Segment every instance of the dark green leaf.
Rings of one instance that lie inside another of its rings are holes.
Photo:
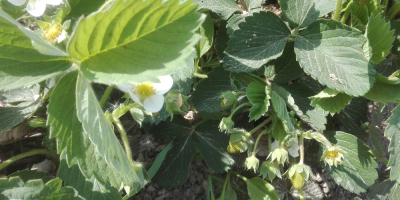
[[[288,133],[287,132],[285,129],[285,125],[283,123],[279,118],[275,118],[274,123],[273,121],[272,132],[273,136],[276,140],[283,141]]]
[[[400,167],[399,156],[400,156],[399,151],[400,153],[400,134],[399,136],[400,130],[400,105],[397,105],[394,110],[393,108],[392,114],[388,120],[387,121],[388,126],[386,128],[385,132],[385,136],[390,137],[392,137],[391,138],[389,146],[389,151],[390,155],[389,160],[388,167],[391,167],[390,175],[390,179],[393,180],[397,180],[395,181],[400,182],[400,170],[399,172]]]
[[[399,56],[393,53],[389,53],[389,54],[384,61],[380,62],[376,67],[376,71],[384,76],[388,77],[398,70],[400,70],[400,67]]]
[[[226,55],[223,60],[225,68],[233,72],[250,72],[256,70],[269,61],[282,55],[287,39],[290,33],[290,31],[284,22],[277,16],[273,13],[268,11],[266,12],[254,13],[253,16],[249,16],[245,18],[246,22],[239,25],[240,29],[234,32],[234,36],[228,43],[228,47],[225,51]]]
[[[295,0],[297,1],[289,0],[281,0],[280,3],[282,10],[282,14],[284,18],[288,21],[291,26],[295,28],[302,28],[306,27],[320,17],[320,13],[317,9],[316,11],[314,0]]]
[[[363,95],[372,87],[375,80],[375,72],[373,63],[370,63],[363,55],[362,47],[365,42],[365,38],[360,31],[346,26],[339,22],[332,20],[317,20],[308,27],[296,37],[295,44],[295,52],[300,65],[306,73],[310,75],[321,83],[333,89],[344,92],[350,95],[357,96]],[[336,42],[332,43],[333,39]]]
[[[260,199],[267,200],[278,200],[279,196],[277,192],[273,186],[266,181],[258,177],[253,177],[255,178],[247,179],[246,181],[248,192],[249,195],[251,200],[262,200]]]
[[[224,52],[228,45],[229,37],[227,30],[227,22],[225,21],[221,21],[218,27],[218,29],[216,33],[216,37],[215,46],[217,55],[222,59],[224,56]]]
[[[341,121],[342,125],[342,128],[344,132],[350,133],[356,136],[361,136],[366,134],[366,131],[360,127],[362,124],[367,121],[368,112],[368,108],[366,99],[362,97],[358,97],[352,99],[349,105],[348,105],[339,113],[339,117]]]
[[[220,18],[227,20],[230,16],[236,12],[242,12],[242,11],[234,0],[217,0],[219,1],[211,0],[194,0],[194,3],[199,4],[198,10],[199,9],[207,9],[212,11],[216,13],[222,17]]]
[[[205,20],[202,24],[199,29],[199,33],[202,37],[200,40],[197,44],[197,57],[199,58],[207,52],[211,47],[213,43],[214,33],[214,27],[213,22],[209,13],[207,16]]]
[[[229,143],[229,136],[218,131],[218,127],[219,121],[206,121],[196,126],[195,130],[196,132],[195,136],[197,143],[198,148],[201,155],[209,168],[218,173],[225,172],[230,169],[231,169],[234,164],[236,164],[236,158],[238,157],[232,155],[227,152],[227,148]]]
[[[249,117],[251,122],[253,120],[257,120],[266,113],[269,106],[269,98],[270,100],[269,89],[265,86],[254,82],[250,84],[249,85],[247,89],[247,97],[253,106],[250,109]]]
[[[190,135],[192,128],[190,123],[188,120],[184,119],[182,115],[175,115],[172,121],[165,121],[161,122],[157,125],[152,125],[148,131],[148,132],[156,137],[164,139],[167,138],[173,138],[180,135]]]
[[[366,192],[367,188],[373,184],[378,177],[376,169],[378,166],[373,157],[369,152],[370,148],[361,141],[354,136],[343,132],[338,131],[336,132],[326,132],[329,140],[335,144],[342,150],[346,152],[342,161],[337,167],[325,164],[325,170],[334,178],[335,182],[345,188],[349,191],[358,194],[362,192]]]
[[[395,181],[391,181],[388,179],[372,187],[368,194],[368,197],[373,200],[395,200],[400,199],[400,189],[399,184]]]
[[[151,166],[147,173],[148,174],[148,178],[151,180],[159,169],[163,162],[168,152],[171,148],[171,144],[173,143],[169,143],[159,154]]]
[[[381,102],[385,104],[389,103],[390,102],[396,102],[400,101],[400,83],[398,78],[387,78],[383,76],[378,74],[376,77],[376,81],[374,85],[370,91],[364,95],[367,99],[369,99],[373,101]]]
[[[260,85],[266,86],[268,84],[263,79],[256,75],[249,73],[231,73],[231,78],[235,84],[238,90],[243,89],[249,87],[250,84],[254,82]]]
[[[26,101],[17,105],[18,106],[12,106],[0,107],[0,131],[4,131],[10,129],[19,124],[22,122],[34,112],[35,112],[40,105],[40,99],[35,100],[31,101]]]
[[[282,93],[283,88],[279,86],[276,85],[272,87],[271,96],[271,100],[272,106],[277,116],[282,122],[284,124],[285,130],[285,131],[290,133],[291,132],[295,130],[294,126],[287,110],[287,106],[285,100],[286,99],[285,96],[281,96],[283,92]],[[287,93],[284,94],[287,95]]]
[[[315,107],[319,107],[323,109],[325,111],[331,113],[335,113],[340,112],[343,108],[344,110],[345,106],[349,104],[352,98],[352,97],[348,95],[329,88],[326,88],[318,94],[314,96],[310,97],[312,101],[311,100],[311,105]]]
[[[200,81],[192,95],[192,100],[193,106],[197,109],[195,110],[201,111],[214,112],[224,110],[221,106],[221,99],[219,99],[221,93],[227,91],[232,90],[230,80],[230,76],[229,78],[230,73],[226,71],[221,67],[215,67],[212,72],[208,74],[208,78],[204,79]]]
[[[157,172],[153,179],[160,185],[164,187],[176,187],[182,184],[186,181],[188,175],[190,164],[194,155],[195,155],[195,151],[194,142],[190,134],[186,136],[179,138],[174,139],[172,143],[172,148],[168,152],[166,157],[160,168]]]
[[[54,179],[54,177],[47,174],[47,172],[34,170],[21,170],[23,171],[18,171],[11,174],[7,176],[8,178],[15,177],[19,178],[23,181],[26,182],[30,180],[36,179],[40,179],[43,180],[44,183],[46,183],[52,179]]]

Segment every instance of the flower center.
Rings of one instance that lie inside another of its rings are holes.
[[[326,157],[329,159],[334,159],[339,157],[339,151],[336,149],[332,151],[328,151],[326,154]]]
[[[59,24],[50,24],[52,25],[48,25],[44,30],[45,31],[44,36],[47,40],[51,41],[55,41],[62,32],[63,29],[61,25]]]
[[[135,90],[134,93],[138,95],[141,102],[142,102],[149,97],[155,94],[155,91],[152,85],[148,83],[142,83],[137,85]]]

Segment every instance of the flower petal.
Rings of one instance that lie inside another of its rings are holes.
[[[276,140],[271,144],[271,151],[272,151],[279,147],[279,142],[280,141]]]
[[[9,0],[7,1],[16,6],[21,6],[25,4],[26,2],[26,0]]]
[[[146,111],[150,112],[155,113],[160,111],[164,104],[164,97],[161,95],[153,95],[148,98],[144,100],[143,107],[144,107]]]
[[[32,16],[36,17],[40,17],[44,12],[46,8],[46,4],[44,0],[30,0],[28,4],[27,5],[26,9]]]
[[[134,85],[130,84],[120,84],[122,85],[117,85],[118,88],[122,91],[127,93],[129,92],[133,92]]]
[[[57,39],[58,44],[59,43],[66,39],[67,35],[67,33],[64,29]]]
[[[299,155],[299,146],[297,144],[293,143],[292,145],[288,150],[289,154],[293,157],[298,157]]]
[[[63,0],[45,0],[45,3],[51,5],[60,5],[62,1]]]
[[[173,85],[173,80],[171,76],[169,75],[165,76],[159,76],[160,83],[153,83],[152,86],[154,87],[156,95],[162,95],[166,93],[170,90]]]
[[[129,94],[133,101],[140,105],[140,106],[144,106],[143,105],[140,101],[139,97],[138,97],[131,91],[126,92]]]

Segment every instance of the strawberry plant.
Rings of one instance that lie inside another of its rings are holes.
[[[53,174],[30,170],[16,171],[0,178],[0,199],[130,199],[154,183],[166,188],[182,186],[187,180],[191,166],[202,162],[203,172],[208,179],[203,199],[286,199],[294,196],[303,199],[320,196],[320,189],[311,191],[306,188],[313,184],[317,168],[322,168],[336,183],[352,193],[374,199],[398,199],[400,179],[400,163],[396,159],[399,155],[400,109],[397,105],[382,125],[383,113],[400,100],[399,29],[400,0],[281,0],[270,7],[272,1],[252,0],[88,0],[2,0],[0,8],[0,144],[16,142],[5,137],[14,133],[23,123],[43,132],[41,148],[10,156],[0,164],[0,171],[8,168],[17,161],[35,155],[44,155],[54,163]],[[144,164],[134,159],[133,146],[128,139],[131,135],[123,121],[129,121],[138,125],[150,135],[164,142],[164,147],[150,164]],[[378,162],[385,166],[386,172],[377,172]],[[375,106],[376,112],[368,112],[368,103]],[[391,139],[387,149],[383,142],[385,137]],[[381,135],[376,127],[385,129]]]

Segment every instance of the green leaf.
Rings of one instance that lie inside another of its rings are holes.
[[[8,178],[15,177],[19,178],[23,181],[26,182],[30,180],[37,179],[42,179],[44,183],[46,183],[54,178],[53,176],[49,176],[47,172],[34,170],[21,170],[23,171],[18,171],[11,174],[7,176]]]
[[[196,87],[196,89],[192,95],[192,102],[194,107],[199,111],[204,111],[211,112],[222,111],[223,109],[221,106],[221,99],[219,99],[221,93],[228,91],[232,89],[230,81],[230,76],[229,78],[230,73],[226,71],[221,67],[215,67],[212,72],[208,74],[208,78],[200,81]]]
[[[80,18],[68,44],[67,48],[68,52],[72,57],[81,62],[81,70],[84,76],[91,81],[109,84],[116,84],[139,83],[146,81],[158,81],[157,76],[168,75],[186,65],[184,60],[194,52],[193,46],[199,41],[200,37],[195,32],[206,17],[196,12],[196,7],[191,5],[191,0],[179,5],[179,0],[172,0],[162,3],[162,0],[148,0],[146,1],[136,0],[134,1],[115,1],[108,9],[94,13],[85,18]]]
[[[221,21],[218,27],[218,29],[216,33],[215,47],[217,55],[222,59],[225,55],[224,56],[224,52],[228,45],[229,37],[227,30],[227,22],[225,21]]]
[[[67,162],[70,166],[78,164],[83,174],[89,179],[93,176],[97,176],[99,180],[110,183],[114,187],[119,188],[123,182],[127,185],[134,183],[133,177],[127,172],[115,169],[111,164],[106,162],[96,149],[96,147],[89,139],[86,133],[83,132],[82,125],[77,116],[75,96],[76,92],[76,85],[78,73],[77,71],[72,71],[61,78],[53,91],[48,108],[48,124],[50,124],[50,138],[56,138],[58,152],[65,154]],[[101,132],[95,132],[97,136]]]
[[[271,62],[266,69],[264,75],[270,80],[274,82],[284,84],[288,82],[299,78],[303,76],[304,73],[298,62],[296,60],[296,56],[293,49],[294,47],[294,43],[292,42],[288,42],[290,43],[287,43],[283,52],[283,55],[276,59]]]
[[[156,173],[160,168],[168,152],[171,148],[171,144],[173,143],[169,143],[159,154],[151,166],[147,173],[148,175],[149,180],[151,180],[154,176]]]
[[[391,24],[391,30],[394,30],[395,42],[394,40],[392,51],[397,55],[399,55],[400,49],[400,21],[392,20],[390,24]]]
[[[290,133],[291,132],[295,130],[295,128],[289,115],[289,113],[287,110],[287,106],[284,97],[281,96],[282,92],[280,91],[278,91],[282,89],[280,86],[273,86],[271,90],[271,100],[272,106],[277,116],[282,122],[284,124],[285,130],[285,131]]]
[[[317,9],[316,11],[314,0],[298,0],[294,1],[288,0],[281,0],[280,3],[282,10],[282,14],[284,18],[288,21],[291,26],[295,28],[302,28],[306,27],[320,17],[320,13]]]
[[[367,60],[363,55],[362,46],[365,42],[365,38],[360,31],[346,26],[339,22],[332,20],[326,20],[322,19],[313,23],[297,36],[295,40],[295,52],[300,65],[306,73],[310,75],[321,83],[333,89],[355,96],[359,96],[365,94],[372,86],[374,82],[375,70],[373,69],[374,65]],[[333,39],[336,42],[332,43]]]
[[[349,191],[358,194],[362,192],[366,192],[367,188],[373,184],[378,177],[376,169],[378,166],[373,157],[369,152],[370,148],[361,141],[354,136],[343,132],[338,131],[336,132],[326,132],[328,139],[335,144],[342,150],[346,152],[342,161],[337,167],[333,166],[326,165],[324,166],[329,175],[333,177],[336,183],[347,189]]]
[[[68,0],[71,7],[71,12],[67,15],[67,19],[73,18],[71,19],[77,19],[83,15],[86,16],[99,9],[106,1],[107,0],[93,0],[89,1],[83,0]]]
[[[339,113],[339,117],[341,121],[343,131],[349,133],[350,133],[358,137],[361,136],[365,136],[366,132],[361,126],[361,125],[369,120],[367,119],[368,113],[368,108],[366,99],[362,97],[356,97],[358,98],[353,98],[349,104]]]
[[[194,136],[197,142],[197,146],[201,155],[209,168],[218,173],[226,172],[233,167],[236,163],[237,157],[227,152],[227,147],[229,143],[229,136],[218,131],[219,121],[206,121],[196,126],[195,131],[196,134]]]
[[[195,145],[191,135],[187,135],[187,136],[174,139],[172,143],[172,148],[168,152],[166,157],[160,168],[157,172],[153,179],[160,185],[164,187],[176,187],[184,183],[187,180],[190,164],[195,154]]]
[[[212,11],[218,14],[222,19],[226,20],[233,14],[237,12],[241,13],[242,11],[234,0],[217,0],[219,1],[211,0],[194,0],[194,3],[199,5],[198,9],[207,9]]]
[[[369,17],[367,26],[365,34],[365,36],[367,39],[367,43],[372,49],[372,56],[371,60],[378,64],[382,61],[385,60],[386,57],[389,53],[392,47],[392,43],[394,42],[394,36],[393,38],[394,31],[389,29],[391,29],[390,23],[387,23],[385,18],[382,18],[382,16],[378,14],[377,16],[372,15]]]
[[[0,31],[5,33],[2,37],[1,43],[5,45],[11,45],[21,47],[12,51],[11,51],[3,46],[4,51],[0,54],[10,55],[14,55],[6,58],[14,58],[14,56],[19,59],[24,58],[24,60],[19,60],[24,62],[28,54],[28,59],[32,59],[32,61],[38,61],[49,60],[47,61],[63,60],[67,62],[65,57],[67,54],[48,42],[42,39],[42,38],[25,27],[8,15],[2,10],[0,10],[0,26],[4,29]],[[33,51],[33,48],[40,52],[42,54],[53,56],[61,56],[64,58],[57,57],[53,57],[45,56],[41,55],[35,51]],[[23,40],[19,41],[13,45],[13,40]],[[31,68],[36,71],[38,67],[36,66]],[[26,55],[19,55],[23,52]],[[27,40],[29,40],[30,45],[29,46]],[[52,68],[56,68],[53,66],[57,63],[54,63]],[[30,40],[26,38],[27,36]]]
[[[62,159],[59,166],[58,171],[56,175],[64,181],[64,186],[69,186],[75,188],[78,192],[79,195],[83,197],[87,200],[97,200],[101,199],[106,200],[115,200],[122,199],[120,194],[119,194],[118,190],[112,187],[108,184],[104,184],[97,180],[95,176],[93,176],[88,180],[81,172],[78,165],[73,165],[70,169],[66,161],[67,160]]]
[[[15,106],[0,107],[0,131],[4,131],[12,128],[24,121],[24,120],[30,116],[37,110],[40,105],[40,99],[34,100],[29,101],[25,101]]]
[[[256,75],[249,73],[231,73],[231,75],[230,76],[237,90],[245,89],[245,88],[249,87],[250,84],[254,82],[260,85],[267,86],[267,84],[264,79],[263,79]]]
[[[207,16],[205,20],[202,24],[199,29],[199,33],[202,37],[198,43],[197,44],[197,57],[199,58],[207,52],[208,52],[211,47],[212,47],[214,35],[214,27],[212,19],[210,14],[207,14]]]
[[[350,9],[351,15],[350,13],[351,18],[350,22],[351,26],[360,30],[364,31],[368,22],[368,16],[369,16],[368,12],[368,8],[366,5],[360,6],[353,1],[348,5],[348,9]]]
[[[278,194],[274,187],[266,181],[258,177],[255,177],[250,179],[246,179],[246,181],[248,192],[249,195],[251,200],[262,200],[260,199],[267,200],[275,200],[280,199]]]
[[[172,121],[165,121],[161,122],[157,125],[153,126],[152,125],[148,131],[148,132],[154,136],[161,139],[172,138],[173,138],[180,135],[188,135],[192,132],[192,128],[190,122],[187,120],[181,115],[175,115]]]
[[[249,16],[252,16],[252,13],[249,13],[245,15],[239,14],[233,15],[227,22],[226,29],[227,27],[227,32],[229,36],[228,39],[233,37],[233,35],[234,31],[239,30],[239,24],[241,23],[245,23],[245,18]]]
[[[257,120],[267,112],[269,105],[269,98],[270,100],[269,90],[266,86],[258,84],[259,83],[253,82],[248,86],[247,91],[247,97],[253,106],[250,109],[249,117],[249,121],[255,120],[256,121]]]
[[[282,141],[286,138],[287,132],[285,129],[285,126],[281,120],[277,118],[276,117],[273,123],[272,130],[273,137],[277,140]]]
[[[398,78],[387,78],[378,74],[376,77],[376,82],[370,91],[364,95],[364,97],[370,100],[380,102],[386,104],[390,102],[396,102],[400,101],[400,83]]]
[[[345,106],[349,104],[352,98],[352,97],[348,95],[329,88],[326,88],[318,94],[309,98],[313,101],[311,101],[311,105],[315,107],[319,107],[321,108],[325,111],[331,113],[336,113],[341,111],[341,110],[345,108]]]
[[[260,8],[263,1],[264,0],[244,0],[247,6],[249,12],[250,11],[253,9]]]
[[[325,129],[325,125],[327,122],[325,115],[322,109],[313,107],[310,105],[312,101],[308,98],[316,93],[306,85],[301,83],[297,83],[292,85],[283,87],[273,84],[272,88],[276,92],[284,99],[289,108],[295,112],[298,117],[315,129],[321,131]]]
[[[400,141],[400,105],[397,105],[392,111],[392,113],[390,117],[386,122],[388,125],[385,130],[385,136],[387,137],[391,137],[390,143],[389,146],[389,153],[390,155],[389,160],[388,167],[391,167],[390,176],[391,181],[392,180],[396,180],[399,184],[400,182],[400,163],[398,158],[400,155],[399,153],[400,149],[399,141]]]
[[[368,196],[370,199],[389,200],[395,200],[400,199],[400,189],[399,184],[395,181],[391,181],[388,179],[372,187],[368,194]]]
[[[375,68],[377,72],[387,77],[391,75],[398,70],[400,70],[400,67],[399,56],[394,54],[395,53],[389,53],[389,54],[384,61],[380,62]]]
[[[49,200],[54,199],[54,200],[58,199],[62,199],[81,200],[82,198],[78,197],[76,191],[72,188],[66,187],[62,187],[62,181],[57,178],[50,181],[45,184],[40,179],[32,180],[25,182],[21,179],[17,177],[12,177],[8,179],[0,179],[0,199],[24,199],[28,200],[30,199],[35,200],[33,199]]]
[[[267,12],[254,13],[253,16],[249,16],[245,18],[246,22],[239,25],[240,29],[234,32],[234,37],[229,40],[228,47],[225,52],[226,55],[223,60],[224,67],[230,71],[235,72],[250,72],[259,68],[271,60],[277,58],[282,55],[286,42],[290,33],[290,31],[287,26],[278,16],[268,10]]]
[[[82,124],[83,129],[95,147],[97,151],[106,162],[120,172],[133,179],[132,182],[124,183],[131,186],[133,182],[138,183],[143,186],[145,181],[141,171],[134,171],[134,170],[119,142],[115,135],[110,123],[106,118],[87,79],[85,79],[80,73],[78,76],[76,94],[76,99],[77,115],[79,120]]]
[[[38,52],[32,45],[31,39],[25,35],[27,30],[16,25],[14,21],[12,22],[5,20],[11,17],[5,15],[4,11],[0,10],[0,22],[0,34],[2,35],[0,39],[0,44],[2,47],[0,50],[0,63],[2,63],[0,67],[0,90],[8,90],[31,85],[43,81],[59,74],[70,67],[71,65],[67,58],[44,55]]]

